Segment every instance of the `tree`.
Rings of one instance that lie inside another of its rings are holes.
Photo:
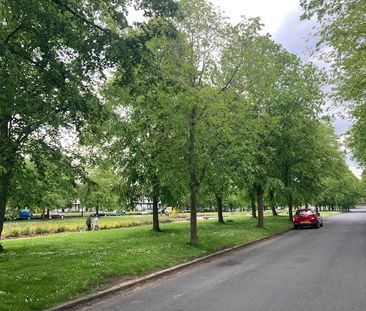
[[[117,177],[114,173],[107,169],[97,168],[93,168],[90,172],[86,178],[84,178],[83,183],[79,185],[80,189],[79,193],[81,202],[83,207],[90,211],[94,209],[97,215],[101,210],[106,211],[120,210],[121,209],[119,197],[119,181]]]
[[[350,134],[348,138],[348,146],[351,147],[354,156],[365,169],[366,165],[366,141],[365,137],[366,129],[366,104],[360,104],[353,109],[352,113],[355,120],[354,124],[350,130]]]
[[[103,1],[81,1],[45,0],[17,1],[5,0],[0,3],[0,19],[1,23],[0,36],[0,169],[0,237],[2,232],[5,211],[14,176],[14,168],[20,167],[26,154],[33,161],[39,152],[61,149],[58,141],[61,129],[82,131],[91,120],[103,117],[103,107],[95,93],[94,87],[103,76],[103,70],[113,65],[122,67],[127,74],[139,61],[139,48],[147,38],[125,37],[124,30],[128,25],[126,18],[127,10],[126,1],[122,0],[107,4]],[[176,9],[173,1],[142,0],[132,2],[137,6],[145,10],[146,15],[159,14],[170,14]]]
[[[366,92],[366,77],[365,73],[366,63],[365,59],[366,51],[366,23],[365,19],[366,7],[366,3],[361,0],[355,0],[343,1],[339,0],[329,1],[301,0],[300,3],[304,10],[303,19],[309,19],[315,16],[320,26],[318,33],[320,38],[317,46],[317,50],[323,59],[327,60],[331,65],[333,76],[333,82],[336,86],[335,98],[341,101],[356,104],[353,108],[353,115],[355,119],[355,125],[351,132],[351,146],[357,159],[364,165],[366,164],[365,150],[366,148],[365,138],[366,110],[365,106]]]
[[[189,174],[190,208],[190,243],[193,245],[198,245],[197,220],[198,192],[205,176],[207,164],[209,161],[209,154],[215,147],[211,145],[207,139],[207,129],[211,129],[211,124],[207,127],[208,123],[212,121],[210,117],[214,116],[209,111],[217,102],[218,91],[213,87],[211,74],[215,69],[223,42],[224,34],[226,23],[221,13],[209,3],[203,0],[192,1],[180,0],[180,10],[178,16],[182,18],[177,20],[177,29],[181,31],[187,40],[187,55],[191,69],[187,82],[189,86],[180,98],[184,108],[185,107],[187,120],[182,129],[186,128],[188,133],[185,154],[186,163]]]
[[[363,193],[361,183],[359,179],[355,176],[353,174],[344,163],[342,166],[338,166],[337,176],[331,177],[326,177],[322,179],[323,185],[322,190],[319,194],[316,201],[316,205],[320,207],[327,207],[331,210],[347,211],[351,208],[355,206],[362,198]]]
[[[181,39],[170,23],[159,18],[149,20],[149,24],[137,31],[144,32],[150,39],[146,44],[147,48],[142,56],[143,62],[131,72],[130,84],[126,85],[122,83],[124,72],[116,72],[103,93],[113,116],[105,124],[101,124],[102,128],[107,129],[107,135],[101,135],[103,154],[107,155],[108,161],[125,179],[125,193],[131,204],[134,204],[136,200],[148,197],[153,201],[153,231],[160,231],[158,212],[159,203],[176,206],[176,199],[182,193],[179,174],[182,170],[178,168],[180,161],[176,161],[183,156],[179,152],[176,128],[180,118],[177,112],[176,98],[184,86],[184,58]],[[97,144],[100,144],[100,139],[96,139]]]
[[[49,216],[49,211],[55,209],[63,209],[71,206],[76,197],[77,190],[76,181],[83,173],[80,167],[72,165],[69,158],[63,155],[60,159],[51,161],[46,159],[38,158],[36,162],[26,161],[23,168],[17,168],[14,172],[13,186],[10,192],[8,206],[11,209],[23,209],[27,208],[36,212],[40,212],[45,215]]]
[[[274,161],[275,142],[275,138],[279,129],[279,117],[276,110],[276,106],[280,105],[285,93],[281,88],[282,87],[280,82],[282,65],[281,57],[284,53],[280,47],[276,44],[267,36],[259,36],[259,30],[262,29],[258,19],[249,22],[245,20],[237,25],[234,29],[232,42],[229,46],[228,55],[225,59],[224,67],[228,66],[235,69],[235,82],[232,87],[244,98],[251,104],[252,109],[252,113],[247,114],[247,120],[252,120],[252,136],[250,140],[251,148],[251,155],[254,160],[249,175],[245,174],[247,180],[245,183],[252,200],[252,216],[255,217],[254,196],[257,200],[258,214],[257,227],[264,227],[264,216],[263,212],[264,204],[264,190],[269,177],[270,164]],[[240,67],[235,63],[236,59],[240,60]],[[232,57],[235,50],[235,57]]]
[[[266,186],[268,194],[268,200],[269,206],[271,209],[273,217],[274,216],[278,216],[276,209],[277,207],[277,199],[278,195],[282,193],[284,190],[284,185],[281,180],[280,180],[276,178],[269,178],[269,179]]]

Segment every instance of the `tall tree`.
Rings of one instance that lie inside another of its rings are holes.
[[[143,63],[131,72],[131,80],[128,85],[123,84],[124,71],[117,71],[103,93],[106,99],[106,103],[112,112],[112,118],[100,126],[109,132],[96,140],[97,144],[102,145],[109,162],[125,179],[125,188],[127,196],[132,204],[137,200],[144,198],[150,198],[153,203],[153,231],[160,231],[158,212],[159,203],[175,205],[173,197],[178,197],[182,193],[179,175],[179,166],[182,155],[177,151],[180,144],[177,140],[182,135],[177,135],[176,130],[177,125],[180,121],[177,112],[177,97],[184,88],[186,79],[184,78],[185,68],[183,42],[171,24],[159,18],[149,20],[148,25],[137,31],[144,32],[151,39],[146,43],[147,47],[142,56]]]
[[[187,143],[186,156],[189,175],[190,203],[190,242],[193,246],[198,244],[197,221],[198,192],[206,171],[206,167],[209,160],[208,153],[212,152],[212,145],[206,149],[205,145],[208,141],[203,137],[207,137],[207,128],[203,128],[204,120],[209,121],[211,115],[208,110],[217,102],[216,98],[218,91],[212,88],[212,73],[216,66],[224,38],[224,31],[226,24],[221,12],[204,0],[190,1],[182,0],[180,3],[180,19],[177,20],[177,27],[184,35],[187,41],[188,49],[188,58],[190,65],[193,69],[187,81],[191,87],[180,97],[184,102],[184,106],[187,107]]]

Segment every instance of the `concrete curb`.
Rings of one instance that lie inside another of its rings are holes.
[[[202,257],[197,258],[185,263],[153,273],[147,275],[142,277],[136,278],[132,280],[124,282],[104,290],[93,293],[61,304],[51,308],[44,310],[47,311],[66,311],[91,301],[111,295],[117,292],[125,290],[148,282],[157,279],[167,276],[191,266],[208,260],[219,256],[225,254],[251,246],[267,240],[273,239],[284,234],[284,233],[289,232],[292,228],[280,232],[270,236],[266,237],[244,244],[224,249],[210,254]]]

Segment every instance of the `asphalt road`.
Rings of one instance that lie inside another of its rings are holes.
[[[323,229],[293,230],[277,238],[260,243],[199,265],[153,283],[91,303],[77,310],[90,310],[157,311],[307,311],[366,311],[366,207],[325,220]]]

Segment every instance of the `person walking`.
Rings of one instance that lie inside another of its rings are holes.
[[[91,229],[91,215],[90,215],[86,218],[86,222],[87,230],[90,231]]]

